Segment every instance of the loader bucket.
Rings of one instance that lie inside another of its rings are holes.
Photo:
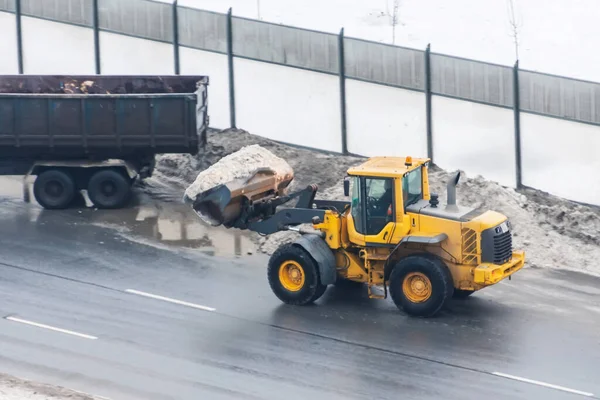
[[[241,217],[247,217],[252,205],[271,198],[285,194],[286,190],[293,178],[291,174],[283,176],[277,174],[274,170],[267,168],[262,168],[254,171],[250,177],[237,179],[211,188],[199,194],[193,202],[192,207],[202,220],[214,226],[222,225],[233,226]]]

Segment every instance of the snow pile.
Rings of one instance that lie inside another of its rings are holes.
[[[282,177],[287,176],[293,177],[293,171],[289,164],[284,160],[257,144],[246,146],[236,152],[226,156],[213,165],[199,173],[194,182],[185,190],[185,196],[193,200],[201,193],[216,186],[238,179],[251,177],[253,172],[261,168],[269,168],[275,171],[277,175]]]
[[[5,400],[58,400],[62,399],[79,400],[98,400],[101,398],[59,387],[23,380],[8,375],[0,374],[0,399]]]
[[[594,261],[600,258],[600,208],[578,204],[535,190],[514,190],[478,177],[472,178],[461,172],[461,178],[457,188],[457,200],[460,205],[486,210],[495,210],[508,216],[514,228],[514,248],[526,250],[527,266],[575,270],[600,275],[600,266]],[[295,177],[292,183],[298,190],[313,182],[319,186],[317,198],[343,200],[343,179],[348,168],[364,161],[361,157],[341,156],[287,146],[255,136],[243,131],[230,130],[209,133],[208,148],[195,157],[180,155],[157,156],[157,174],[152,180],[155,188],[166,182],[176,183],[180,187],[186,187],[192,183],[200,171],[216,163],[221,158],[251,144],[259,144],[287,162],[293,168]],[[270,254],[280,245],[296,238],[297,233],[286,231],[264,237],[254,235],[261,251]],[[446,184],[452,174],[433,165],[430,169],[430,189],[439,195],[440,203],[446,204]],[[182,198],[177,194],[177,202]]]
[[[165,154],[156,156],[156,167],[153,177],[146,179],[143,184],[151,195],[160,199],[180,202],[181,198],[180,192],[174,191],[172,187],[186,188],[195,181],[199,173],[217,163],[220,159],[238,151],[247,146],[257,144],[286,161],[294,171],[294,179],[290,186],[290,190],[297,190],[311,184],[316,184],[321,190],[337,184],[350,166],[362,162],[365,158],[352,156],[340,157],[339,155],[288,146],[258,136],[252,135],[243,130],[229,129],[223,131],[209,130],[206,148],[201,150],[196,156],[185,154]]]
[[[600,275],[600,267],[596,261],[600,255],[600,208],[578,204],[535,190],[517,191],[486,180],[479,176],[473,179],[461,179],[457,187],[457,199],[459,204],[485,210],[490,209],[503,213],[509,217],[513,226],[513,242],[515,249],[522,249],[526,251],[527,265],[537,267],[567,269]],[[445,202],[445,185],[451,174],[435,167],[430,174],[430,184],[433,191],[439,193],[441,203]]]
[[[600,276],[600,267],[596,261],[600,255],[600,208],[576,204],[535,190],[517,191],[486,180],[481,177],[470,178],[461,170],[461,178],[457,187],[457,203],[467,207],[475,208],[481,211],[493,210],[508,216],[513,226],[513,248],[526,251],[526,266],[531,267],[564,269],[583,272]],[[429,179],[431,191],[439,195],[440,204],[446,204],[446,184],[453,174],[434,166],[430,168]],[[270,254],[280,245],[295,239],[298,234],[291,232],[281,232],[259,240],[260,251]],[[317,198],[343,200],[343,188],[341,179],[338,184],[322,192]]]

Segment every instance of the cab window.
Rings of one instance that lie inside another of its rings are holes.
[[[393,179],[389,178],[365,178],[366,188],[366,195],[367,218],[366,235],[378,235],[388,223],[393,220],[394,211],[393,210]]]
[[[394,220],[393,189],[393,179],[389,178],[375,178],[353,177],[351,181],[352,191],[351,208],[351,212],[354,222],[356,231],[361,234],[370,235],[378,235],[388,223]]]
[[[364,232],[362,228],[363,224],[363,209],[361,199],[361,179],[358,177],[353,177],[351,180],[351,214],[353,218],[356,231],[359,233],[364,234]]]
[[[406,174],[403,178],[403,200],[404,208],[406,211],[406,207],[419,201],[422,197],[422,171],[420,167]]]

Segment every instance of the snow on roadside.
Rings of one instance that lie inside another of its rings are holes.
[[[56,386],[24,380],[5,374],[0,374],[0,399],[5,400],[69,400],[106,400],[106,398],[94,396],[68,389]]]
[[[600,208],[578,204],[535,190],[514,190],[486,180],[481,177],[468,177],[463,173],[457,189],[458,204],[475,208],[495,210],[509,216],[514,227],[514,248],[526,250],[528,266],[574,270],[600,276],[600,266],[594,261],[600,257]],[[343,199],[342,181],[348,167],[362,162],[365,158],[329,154],[287,146],[237,130],[228,130],[220,132],[210,132],[208,149],[196,157],[180,155],[159,156],[157,160],[157,176],[151,179],[159,182],[165,179],[177,184],[180,189],[175,197],[180,200],[185,187],[194,180],[198,173],[223,157],[247,145],[257,143],[289,162],[294,170],[295,178],[293,185],[298,189],[312,183],[319,184],[318,198]],[[255,236],[261,251],[270,254],[280,245],[298,236],[293,232],[280,232],[267,237]],[[439,194],[440,204],[445,204],[446,191],[445,186],[451,174],[432,165],[430,172],[431,190]]]

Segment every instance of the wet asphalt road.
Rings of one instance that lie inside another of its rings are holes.
[[[106,226],[107,212],[85,210],[43,211],[35,204],[26,205],[10,190],[0,200],[0,371],[116,399],[543,399],[600,398],[600,279],[577,274],[525,269],[514,278],[451,305],[438,319],[411,319],[396,309],[390,300],[368,300],[365,291],[350,287],[333,287],[312,307],[296,308],[283,305],[272,295],[265,278],[265,256],[240,257],[249,245],[230,233],[208,231],[196,245],[174,246],[175,242],[159,244],[156,225],[133,233],[155,232],[142,240],[130,241],[126,232]],[[562,387],[554,388],[502,377],[495,372]],[[143,296],[140,292],[188,302],[184,304]],[[64,333],[21,322],[26,321],[72,331]],[[140,215],[139,206],[119,216],[127,224],[127,215]],[[212,236],[231,243],[210,243]],[[236,249],[209,252],[205,248]],[[132,224],[144,222],[132,216]]]

